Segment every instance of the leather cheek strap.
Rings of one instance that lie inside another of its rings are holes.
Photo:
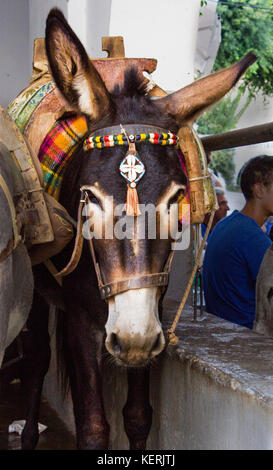
[[[82,233],[83,224],[82,211],[84,206],[86,202],[86,199],[81,198],[81,199],[78,210],[77,229],[76,237],[73,251],[70,260],[66,266],[58,273],[54,275],[57,279],[61,277],[66,276],[73,272],[77,266],[80,260],[82,252],[83,246],[83,241],[84,241]]]
[[[91,255],[95,269],[101,298],[105,300],[117,294],[128,290],[149,287],[157,287],[166,288],[169,281],[169,273],[173,257],[174,251],[171,252],[164,267],[164,271],[160,273],[148,274],[141,276],[118,280],[107,284],[103,284],[102,278],[99,266],[97,262],[92,238],[88,240]],[[73,252],[70,260],[63,270],[56,274],[55,277],[58,278],[68,275],[74,271],[80,260],[82,252],[84,239],[82,234],[83,222],[82,212],[85,205],[89,199],[86,193],[81,199],[78,210],[77,232]]]

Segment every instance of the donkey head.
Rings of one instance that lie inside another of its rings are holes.
[[[85,150],[81,150],[74,159],[73,173],[74,183],[73,188],[78,190],[74,203],[76,207],[79,202],[79,188],[85,187],[90,199],[89,209],[102,231],[102,236],[95,237],[94,246],[104,284],[114,283],[162,272],[171,249],[171,228],[168,215],[170,204],[176,201],[185,189],[186,178],[183,172],[174,146],[153,145],[146,141],[134,144],[139,156],[147,171],[136,186],[140,204],[166,207],[156,218],[155,238],[150,239],[145,225],[145,236],[140,239],[135,234],[135,227],[139,217],[126,216],[131,222],[134,235],[130,237],[119,237],[115,231],[113,238],[104,236],[110,226],[117,226],[124,218],[124,212],[119,213],[115,210],[126,202],[128,188],[125,180],[121,177],[119,169],[128,147],[123,145]],[[105,129],[108,134],[117,134],[117,126],[122,125],[126,131],[137,124],[141,134],[143,127],[154,132],[159,129],[176,133],[182,125],[193,122],[199,114],[222,97],[236,82],[244,71],[254,61],[254,54],[249,54],[237,64],[221,72],[216,73],[164,98],[152,101],[145,93],[143,86],[134,70],[130,70],[126,73],[123,87],[116,86],[110,94],[89,58],[83,46],[58,10],[51,10],[47,21],[46,38],[46,48],[52,75],[60,92],[77,113],[83,113],[88,117],[90,135],[102,134],[101,130]],[[106,325],[106,348],[118,361],[133,366],[144,365],[163,350],[165,343],[158,312],[158,306],[162,291],[158,284],[131,288],[129,282],[127,290],[116,293],[108,298],[108,319]],[[160,224],[167,227],[167,237],[161,239],[159,231]],[[110,125],[115,131],[109,130]]]

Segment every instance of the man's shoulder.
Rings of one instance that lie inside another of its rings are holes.
[[[223,229],[225,228],[229,229],[233,229],[237,228],[240,230],[249,232],[248,231],[250,230],[254,232],[261,233],[263,233],[261,229],[255,221],[255,220],[250,217],[243,214],[237,210],[234,210],[230,215],[223,219],[216,225],[215,229]]]
[[[219,233],[228,231],[232,231],[235,229],[247,229],[249,225],[249,221],[246,221],[241,217],[242,215],[239,211],[235,210],[229,215],[217,223],[214,230],[216,234],[218,231]]]
[[[266,237],[266,236],[258,225],[254,220],[249,217],[242,214],[239,211],[235,210],[232,214],[221,220],[214,228],[210,242],[214,240],[217,244],[220,242],[230,244],[243,244],[247,242],[250,238],[255,237]]]

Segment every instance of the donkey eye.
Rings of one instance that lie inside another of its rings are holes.
[[[90,202],[94,204],[100,208],[102,211],[103,207],[100,201],[93,195],[90,198]]]
[[[100,203],[98,199],[93,195],[91,195],[89,199],[90,199],[90,202],[100,205]]]
[[[91,192],[93,191],[87,190],[88,196],[90,202],[97,205],[101,208],[102,208],[102,205],[98,198]]]
[[[169,209],[171,205],[179,201],[179,199],[181,199],[184,195],[184,189],[180,188],[181,189],[178,189],[176,193],[170,198],[168,202],[168,207],[167,205],[168,209]]]

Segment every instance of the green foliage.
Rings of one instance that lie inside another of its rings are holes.
[[[200,3],[200,7],[202,7],[206,5],[207,5],[207,0],[201,0]],[[201,17],[203,13],[200,11],[199,14]]]
[[[244,105],[240,107],[240,102],[243,92],[239,89],[235,97],[230,95],[223,99],[210,110],[205,113],[201,115],[197,122],[198,126],[198,132],[201,134],[213,134],[226,132],[231,129],[235,128],[238,122],[242,115],[245,111],[251,100],[251,96],[249,94]]]
[[[252,96],[256,96],[258,92],[269,96],[273,94],[273,62],[272,58],[273,48],[273,0],[240,0],[244,7],[238,6],[238,0],[229,0],[230,3],[237,3],[237,6],[226,5],[218,3],[217,11],[220,15],[221,19],[222,30],[221,35],[222,39],[214,66],[214,70],[218,70],[227,67],[240,59],[243,55],[252,50],[258,56],[258,61],[251,66],[246,73],[242,81],[243,90],[247,89]],[[261,7],[268,8],[268,10],[259,9]],[[248,5],[259,7],[255,9]]]

